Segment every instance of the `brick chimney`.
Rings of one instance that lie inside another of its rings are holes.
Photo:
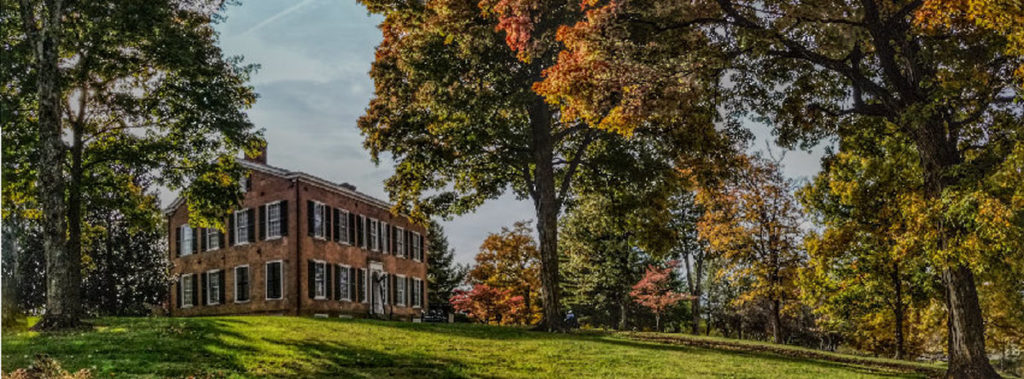
[[[254,156],[249,153],[245,153],[245,160],[252,162],[267,165],[267,145],[265,142],[262,147]]]

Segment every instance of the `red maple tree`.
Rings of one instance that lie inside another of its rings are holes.
[[[632,288],[630,295],[633,297],[635,302],[651,310],[656,315],[656,330],[660,330],[660,316],[665,310],[681,301],[691,299],[690,295],[674,291],[671,284],[671,273],[678,265],[679,261],[668,261],[666,267],[660,268],[654,265],[649,265],[646,270],[644,277],[636,284]]]

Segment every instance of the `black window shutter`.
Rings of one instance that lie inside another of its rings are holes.
[[[419,245],[418,258],[421,262],[425,260],[424,259],[425,253],[424,255],[425,247],[425,239],[423,235],[419,235]]]
[[[408,306],[412,306],[412,302],[413,296],[412,296],[414,288],[413,287],[413,278],[407,276],[406,281],[406,292],[405,290],[406,299],[405,304]]]
[[[183,281],[183,277],[179,279],[178,284],[177,282],[175,286],[176,288],[176,305],[179,310],[182,306],[182,301],[183,291],[182,287]]]
[[[265,204],[258,207],[259,231],[259,240],[265,240],[267,235],[266,230],[267,232],[267,215],[266,213],[267,207]]]
[[[364,272],[361,268],[355,272],[357,273],[356,280],[356,301],[360,302],[363,301],[364,295],[363,296],[364,290],[363,291],[364,283]]]
[[[199,229],[197,228],[192,228],[192,252],[194,253],[198,252],[199,244]]]
[[[175,229],[176,242],[175,243],[175,257],[180,257],[181,247],[182,236],[181,235],[181,226],[180,226]]]
[[[377,226],[377,240],[378,248],[382,250],[383,251],[385,244],[384,245],[385,238],[385,234],[383,229],[386,227],[382,221],[378,221]]]
[[[248,242],[255,242],[256,235],[255,234],[255,230],[256,222],[255,213],[254,209],[250,209],[245,212],[248,218]]]
[[[245,187],[245,191],[247,192],[251,191],[252,187],[252,175],[251,173],[247,173],[245,182],[246,186]]]
[[[201,278],[201,282],[200,291],[201,292],[200,301],[201,305],[207,305],[207,297],[205,292],[208,291],[209,286],[207,272],[200,273]]]
[[[227,231],[229,246],[235,246],[235,215],[233,212],[228,218],[228,227]]]
[[[408,229],[403,232],[403,236],[405,240],[403,251],[402,253],[403,257],[408,258],[410,257],[411,245],[411,239],[410,237],[411,233]]]
[[[225,243],[225,233],[219,232],[218,230],[218,244],[219,248],[223,248],[226,246]]]
[[[196,275],[192,275],[192,291],[193,295],[192,300],[192,305],[194,306],[198,305],[198,304],[200,289],[198,285],[200,281],[196,280]]]
[[[226,289],[225,270],[220,270],[218,275],[219,283],[219,300],[220,304],[224,304],[226,300]]]
[[[309,236],[314,236],[314,213],[315,205],[313,201],[309,200],[307,202],[307,232]]]
[[[309,259],[308,264],[308,288],[307,286],[308,297],[312,299],[315,297],[315,262]]]
[[[356,245],[355,230],[356,229],[355,224],[355,215],[349,212],[348,217],[348,221],[347,225],[348,233],[348,243],[352,245]]]
[[[364,217],[365,226],[363,230],[364,230],[365,238],[364,237],[365,244],[364,246],[368,249],[371,244],[370,239],[370,235],[371,221],[369,217]]]
[[[382,251],[385,253],[390,253],[391,244],[390,244],[391,226],[387,224],[383,224],[383,231],[382,235],[383,239],[386,243],[381,244]]]
[[[331,279],[333,278],[332,273],[332,265],[324,263],[325,271],[324,283],[326,294],[326,298],[333,299],[333,287]]]
[[[397,286],[398,276],[389,274],[389,299],[391,302],[391,304],[397,304]]]
[[[360,215],[357,218],[357,229],[358,246],[362,248],[366,248],[365,229],[365,220],[364,216]]]
[[[389,236],[390,240],[389,249],[391,254],[395,254],[397,237],[397,228],[394,224],[389,226],[390,231]]]
[[[355,271],[356,269],[350,266],[349,271],[349,278],[348,276],[349,281],[348,285],[349,297],[350,301],[356,301],[356,283],[357,283]]]
[[[202,228],[200,231],[199,252],[207,251],[205,250],[207,249],[206,242],[208,233],[207,228]]]
[[[287,236],[289,227],[288,216],[289,216],[288,209],[288,200],[280,201],[279,209],[280,219],[280,232],[281,236]]]
[[[333,226],[331,214],[331,210],[332,208],[325,205],[322,209],[323,213],[322,218],[324,225],[324,232],[325,236],[324,236],[326,240],[330,240],[334,237],[332,237]]]
[[[341,232],[340,229],[340,210],[336,208],[333,208],[333,240],[337,243],[340,239]]]

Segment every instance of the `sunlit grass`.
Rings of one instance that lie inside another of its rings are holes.
[[[70,371],[86,368],[101,376],[254,376],[545,377],[781,377],[831,378],[917,375],[895,372],[865,364],[836,363],[823,360],[791,357],[751,349],[747,351],[674,345],[641,341],[628,335],[608,333],[552,334],[512,328],[462,324],[440,325],[358,320],[244,316],[204,318],[108,318],[91,321],[94,330],[62,333],[4,333],[2,344],[2,365],[5,372],[29,365],[36,354],[49,354]]]

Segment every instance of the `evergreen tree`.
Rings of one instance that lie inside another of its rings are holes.
[[[428,226],[427,235],[430,252],[428,259],[428,300],[431,306],[436,304],[444,306],[450,305],[450,300],[455,289],[463,284],[468,270],[468,265],[454,263],[454,248],[450,248],[444,229],[437,221],[431,220]]]

